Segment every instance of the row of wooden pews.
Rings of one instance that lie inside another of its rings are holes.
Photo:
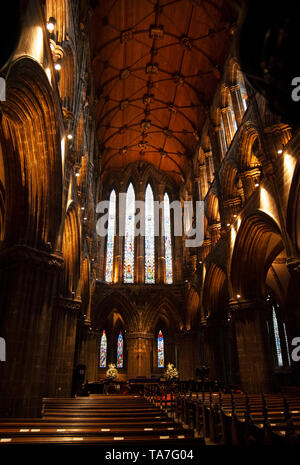
[[[229,394],[209,392],[195,393],[191,391],[177,392],[168,392],[156,386],[148,386],[145,390],[145,398],[155,404],[163,407],[173,418],[183,422],[188,427],[194,429],[196,435],[210,441],[209,443],[225,445],[285,445],[289,444],[300,445],[300,397],[299,393],[257,394]]]
[[[59,398],[51,398],[43,399],[43,405],[41,418],[29,419],[0,419],[0,444],[81,444],[104,445],[127,444],[143,446],[158,444],[178,444],[178,440],[183,445],[202,445],[203,441],[194,437],[194,432],[192,428],[185,428],[179,423],[171,419],[159,406],[155,406],[141,396],[103,395],[95,395],[90,397],[80,397],[75,399]]]

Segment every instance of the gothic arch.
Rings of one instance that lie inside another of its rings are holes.
[[[279,227],[271,217],[262,211],[257,211],[256,213],[244,218],[240,227],[235,241],[231,264],[231,281],[234,297],[238,295],[243,299],[259,297],[264,296],[266,278],[268,270],[275,258],[281,253],[284,248]]]
[[[204,312],[207,317],[214,315],[224,316],[226,307],[228,303],[228,292],[227,277],[225,272],[217,264],[211,263],[205,277],[203,293],[203,304]]]
[[[0,136],[3,155],[3,170],[5,178],[5,225],[4,240],[16,243],[25,243],[34,247],[46,248],[47,250],[55,248],[62,217],[62,170],[61,149],[58,123],[59,119],[53,103],[55,99],[47,77],[42,68],[34,61],[26,57],[15,62],[11,68],[7,81],[7,100],[2,104],[3,113]]]
[[[80,232],[78,216],[74,203],[72,202],[69,206],[68,210],[66,214],[62,244],[62,250],[64,261],[64,269],[62,287],[62,293],[67,297],[72,297],[74,298],[78,289],[80,276]]]

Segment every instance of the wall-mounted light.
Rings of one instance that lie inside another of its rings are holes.
[[[54,31],[56,22],[55,18],[51,17],[50,17],[48,21],[46,26],[48,31],[51,33]]]
[[[85,210],[85,207],[81,207],[81,210]],[[78,174],[79,176],[79,173]]]
[[[259,187],[259,183],[257,181],[255,184],[255,187]]]
[[[283,152],[282,148],[281,150],[280,148],[277,153],[280,154],[284,153]]]
[[[234,214],[233,217],[236,218],[237,218],[237,214]]]
[[[75,175],[77,177],[79,177],[80,174],[78,173],[80,172],[76,172]]]
[[[84,217],[84,221],[87,221],[87,217]]]
[[[61,69],[61,64],[59,63],[55,63],[54,67],[56,71],[60,71]]]
[[[239,298],[241,297],[240,294],[238,294],[236,295],[237,299],[241,299]]]
[[[67,136],[68,140],[72,140],[73,138],[73,136],[70,132]]]

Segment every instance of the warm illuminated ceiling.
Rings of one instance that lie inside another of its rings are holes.
[[[112,169],[119,169],[134,161],[143,160],[168,173],[178,182],[182,181],[198,141],[199,133],[220,77],[220,70],[226,54],[226,48],[231,28],[230,13],[226,2],[222,0],[106,0],[98,2],[92,21],[93,68],[95,79],[97,102],[97,134],[102,156],[102,173]]]

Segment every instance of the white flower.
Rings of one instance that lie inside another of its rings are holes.
[[[166,379],[170,380],[174,378],[178,378],[179,376],[178,370],[173,366],[175,365],[170,363],[167,365],[167,369],[165,370],[165,374],[164,374]]]
[[[106,372],[106,377],[113,380],[117,378],[118,376],[118,372],[116,367],[115,364],[110,364],[108,370]]]

